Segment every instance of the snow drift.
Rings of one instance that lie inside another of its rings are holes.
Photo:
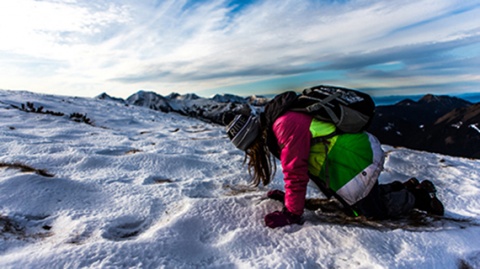
[[[28,92],[0,91],[0,232],[0,268],[7,268],[459,268],[480,268],[480,161],[458,158],[386,146],[387,160],[380,182],[405,180],[412,176],[433,181],[438,188],[438,195],[445,204],[447,217],[470,220],[464,223],[440,226],[427,230],[386,229],[382,230],[351,225],[342,225],[322,222],[314,211],[306,211],[304,226],[295,225],[274,230],[264,227],[263,215],[282,207],[281,203],[265,199],[266,190],[275,188],[283,189],[281,169],[270,186],[257,188],[250,187],[248,173],[242,165],[243,153],[235,149],[226,136],[223,127],[174,114],[168,114],[115,101],[35,94]],[[36,110],[58,112],[64,115],[21,110],[25,102],[31,102]],[[307,197],[322,197],[312,184]]]

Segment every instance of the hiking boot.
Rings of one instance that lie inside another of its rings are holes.
[[[436,189],[433,183],[429,180],[425,180],[416,186],[412,191],[415,197],[415,208],[428,212],[428,213],[441,216],[444,215],[444,207],[440,200],[436,196]]]
[[[419,185],[420,185],[419,180],[414,177],[411,178],[405,182],[403,184],[406,189],[411,192]]]

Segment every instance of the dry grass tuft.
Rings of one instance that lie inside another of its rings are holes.
[[[19,163],[18,162],[14,163],[8,163],[0,162],[0,168],[6,168],[17,169],[23,172],[27,173],[32,172],[45,177],[54,177],[54,175],[47,172],[46,170],[42,169],[37,169],[32,167],[25,164]]]

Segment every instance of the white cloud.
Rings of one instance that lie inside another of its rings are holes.
[[[0,44],[0,49],[28,55],[39,56],[43,56],[62,59],[68,55],[72,46],[81,45],[91,41],[96,35],[101,34],[104,29],[110,25],[116,23],[124,23],[126,19],[126,10],[121,7],[115,6],[111,4],[103,8],[103,10],[95,10],[91,7],[77,5],[72,1],[58,1],[52,2],[46,1],[24,0],[18,0],[14,1],[4,1],[0,3],[0,33],[4,38]]]
[[[117,94],[123,97],[139,89],[152,89],[170,91],[192,91],[280,77],[331,62],[346,55],[361,55],[394,47],[399,48],[420,44],[424,45],[458,39],[470,35],[479,35],[479,28],[475,22],[480,15],[479,1],[440,1],[436,0],[387,2],[383,1],[353,1],[341,3],[332,3],[312,1],[257,1],[235,13],[223,0],[193,2],[168,0],[156,3],[151,1],[106,1],[94,3],[90,1],[48,1],[19,0],[0,3],[0,33],[3,38],[0,44],[0,60],[10,60],[0,64],[0,71],[8,69],[12,76],[6,84],[4,79],[0,80],[0,87],[32,89],[31,84],[12,81],[16,74],[16,79],[20,79],[23,75],[13,70],[32,69],[28,64],[29,57],[38,63],[44,60],[50,63],[49,68],[39,73],[37,85],[57,85],[61,87],[93,89],[87,95],[94,95],[103,90],[117,89]],[[16,60],[7,55],[16,55]]]
[[[387,5],[383,3],[378,3],[360,10],[354,10],[341,14],[336,14],[334,10],[326,10],[332,12],[326,14],[321,10],[311,10],[309,5],[299,6],[297,2],[291,1],[279,6],[277,2],[267,1],[260,7],[256,6],[246,11],[238,17],[232,20],[230,25],[222,29],[215,22],[222,22],[227,15],[226,11],[214,17],[214,23],[209,20],[202,21],[195,18],[207,18],[211,11],[205,8],[206,13],[194,14],[178,24],[187,25],[196,25],[195,35],[191,35],[181,43],[168,55],[160,53],[156,55],[161,63],[167,62],[176,63],[188,62],[192,67],[191,71],[200,66],[211,66],[228,64],[228,67],[243,69],[243,66],[279,65],[292,64],[291,60],[298,64],[305,64],[310,62],[312,58],[320,58],[325,55],[340,54],[358,51],[381,49],[393,45],[398,46],[411,44],[415,41],[408,39],[385,40],[381,38],[400,27],[405,27],[414,22],[430,18],[435,15],[435,10],[431,8],[428,15],[424,13],[422,18],[415,10],[424,10],[432,3],[425,3],[421,5],[407,6],[399,10],[394,9],[385,11]],[[446,34],[444,30],[439,28],[435,33],[436,37]],[[427,40],[419,38],[419,42],[426,42],[436,40],[432,38]],[[401,21],[397,19],[390,22],[389,18],[401,17]],[[179,27],[177,31],[182,32],[183,28]],[[180,19],[182,14],[177,14]],[[164,36],[167,40],[170,36]]]

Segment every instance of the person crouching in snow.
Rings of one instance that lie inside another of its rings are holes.
[[[266,194],[270,198],[284,202],[283,210],[270,213],[265,216],[265,223],[268,227],[273,228],[294,224],[303,224],[302,216],[305,204],[307,185],[310,179],[328,196],[333,196],[342,202],[345,208],[349,208],[354,216],[362,215],[370,219],[383,219],[392,218],[407,214],[415,208],[437,215],[444,215],[444,207],[435,195],[436,189],[428,179],[420,183],[414,177],[403,183],[398,181],[388,184],[378,184],[378,178],[383,168],[384,153],[378,140],[372,134],[365,132],[350,134],[341,134],[328,137],[336,128],[332,123],[320,121],[305,113],[288,111],[275,119],[269,119],[270,114],[266,111],[258,115],[237,114],[227,126],[227,133],[233,144],[238,148],[245,151],[248,168],[255,186],[269,184],[275,173],[275,161],[272,155],[280,160],[283,172],[285,192],[273,189]],[[321,143],[312,143],[312,139],[323,136],[327,138]],[[272,126],[266,126],[269,120],[273,122]]]

